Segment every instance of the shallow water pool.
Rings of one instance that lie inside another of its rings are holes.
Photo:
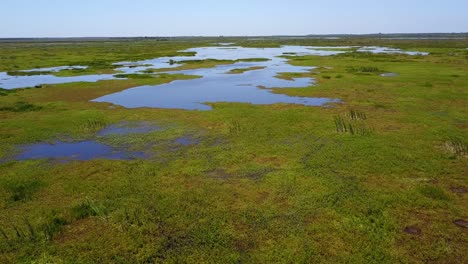
[[[142,152],[131,152],[119,149],[116,149],[110,146],[97,142],[89,140],[90,141],[72,142],[65,142],[57,141],[51,144],[49,143],[40,143],[28,145],[20,147],[21,153],[15,157],[15,160],[19,160],[21,161],[35,159],[47,159],[70,160],[76,160],[83,161],[97,159],[124,160],[128,160],[140,158],[144,158],[146,155]]]
[[[144,107],[195,110],[212,110],[210,103],[225,102],[245,103],[265,105],[282,103],[287,104],[297,104],[311,106],[319,106],[329,103],[338,101],[338,99],[288,96],[272,90],[274,88],[304,88],[313,86],[315,81],[311,78],[300,78],[282,79],[278,77],[282,73],[308,73],[316,67],[294,66],[288,63],[287,57],[312,55],[317,56],[328,56],[355,51],[362,52],[416,55],[427,55],[427,53],[411,51],[403,51],[398,49],[382,47],[323,47],[301,46],[284,46],[276,48],[249,48],[233,46],[192,48],[182,52],[194,52],[195,56],[164,57],[134,62],[125,62],[115,63],[116,69],[124,74],[147,74],[153,70],[159,70],[169,74],[199,75],[199,79],[179,80],[165,84],[140,86],[94,99],[93,102],[105,102],[129,108],[140,108]],[[27,76],[11,76],[4,72],[0,72],[0,87],[8,89],[27,87],[32,87],[43,84],[55,84],[75,82],[94,82],[104,80],[123,79],[118,75],[106,74],[88,75],[68,77],[58,77],[49,73],[73,69],[83,69],[87,66],[64,66],[58,67],[29,70],[33,72],[47,72],[43,74]],[[227,65],[220,65],[213,68],[204,68],[193,70],[174,70],[179,66],[194,60],[229,60],[234,63]]]

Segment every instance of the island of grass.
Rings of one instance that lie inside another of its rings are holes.
[[[252,67],[246,68],[233,69],[228,72],[228,74],[240,74],[250,71],[265,69],[267,67],[261,66],[256,66]]]
[[[209,68],[213,68],[217,66],[224,65],[228,65],[233,64],[237,62],[260,62],[269,61],[269,59],[259,58],[252,58],[250,59],[228,60],[207,59],[205,60],[189,60],[177,61],[171,60],[168,62],[172,65],[176,64],[181,66],[179,66],[172,68],[148,69],[143,72],[145,73],[154,73],[172,71],[190,70],[194,69]]]

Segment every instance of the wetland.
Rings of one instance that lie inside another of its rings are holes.
[[[468,39],[393,39],[341,36],[337,38],[202,38],[72,41],[0,42],[0,149],[0,263],[177,263],[181,262],[212,263],[466,263],[468,204],[467,191],[468,125]]]

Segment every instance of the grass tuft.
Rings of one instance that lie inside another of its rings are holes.
[[[242,132],[242,126],[240,122],[236,120],[233,121],[227,124],[228,126],[228,130],[229,134],[234,135],[236,135]]]
[[[348,114],[348,117],[352,120],[366,120],[367,118],[366,114],[364,112],[360,112],[355,110],[350,110]]]
[[[468,156],[468,145],[467,145],[461,140],[457,138],[452,138],[445,142],[444,147],[448,152],[456,156],[458,156],[463,157]]]
[[[61,217],[57,216],[53,217],[47,222],[41,226],[40,225],[40,230],[42,231],[44,239],[47,241],[51,240],[55,234],[60,233],[61,229],[62,231],[63,226],[67,224],[67,221]]]
[[[105,207],[87,198],[85,201],[75,206],[71,209],[72,215],[75,219],[83,219],[92,216],[106,216],[107,212]]]
[[[449,198],[445,192],[444,190],[437,186],[432,186],[426,185],[428,186],[423,186],[419,188],[419,192],[425,196],[432,199],[436,200],[440,200],[444,201],[449,200]]]
[[[357,121],[361,121],[366,119],[366,115],[363,113],[351,110],[350,113],[345,115],[345,117],[339,115],[334,117],[334,121],[336,130],[336,132],[341,133],[348,133],[352,135],[357,135],[366,136],[372,134],[373,130],[361,122],[355,122]]]
[[[353,73],[379,73],[383,72],[382,70],[377,67],[371,66],[363,66],[359,67],[350,67],[348,68],[348,72]]]
[[[41,181],[33,179],[34,180],[11,180],[6,182],[2,184],[5,190],[6,189],[10,194],[10,200],[15,202],[28,200],[32,198],[33,194],[43,185]]]
[[[81,123],[80,125],[80,129],[84,132],[96,132],[106,127],[108,123],[106,121],[99,119],[88,119]]]
[[[336,131],[342,133],[348,132],[348,126],[344,118],[340,116],[335,116],[334,119],[335,124],[336,128]]]
[[[25,102],[19,101],[21,102],[17,102],[12,106],[10,106],[0,107],[0,111],[19,112],[28,112],[39,111],[44,108],[43,107],[32,104]]]
[[[28,233],[29,232],[28,236],[29,234],[29,239],[32,241],[36,241],[37,237],[36,234],[35,229],[32,225],[30,221],[26,218],[25,217],[24,222],[25,226],[26,225]]]

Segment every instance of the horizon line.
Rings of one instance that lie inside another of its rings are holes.
[[[211,38],[231,38],[238,37],[242,38],[249,37],[302,37],[325,36],[358,36],[381,35],[440,35],[444,34],[457,35],[467,35],[468,31],[466,32],[423,32],[401,33],[396,32],[390,33],[380,33],[382,32],[374,33],[336,33],[314,34],[310,34],[298,35],[294,34],[290,35],[286,34],[270,35],[158,35],[149,35],[127,36],[52,36],[30,37],[0,37],[0,39],[61,39],[84,38],[188,38],[192,37]]]

